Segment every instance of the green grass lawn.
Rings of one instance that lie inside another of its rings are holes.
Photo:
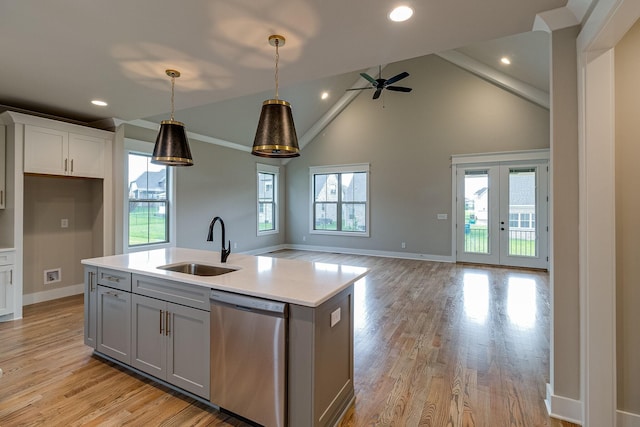
[[[161,243],[167,241],[166,228],[166,216],[153,213],[149,214],[147,208],[139,207],[129,214],[129,246],[152,243]]]

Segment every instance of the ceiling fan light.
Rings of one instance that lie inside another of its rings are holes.
[[[184,123],[174,120],[174,92],[175,78],[180,77],[180,71],[169,69],[165,72],[171,79],[171,116],[170,120],[165,120],[161,122],[160,129],[156,140],[152,157],[151,163],[172,166],[193,166],[193,161],[188,142]]]
[[[395,22],[403,22],[411,18],[413,14],[413,9],[408,6],[402,5],[404,6],[399,6],[393,9],[389,14],[389,19]]]
[[[263,104],[255,137],[252,149],[252,154],[260,157],[279,158],[290,158],[300,156],[300,152],[290,104],[286,101],[275,99],[271,99],[263,102]]]
[[[171,166],[193,166],[193,161],[188,141],[186,135],[186,131],[183,123],[173,120],[164,120],[161,124],[154,148],[151,163],[156,164],[161,164]]]

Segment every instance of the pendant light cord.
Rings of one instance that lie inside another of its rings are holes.
[[[275,96],[276,99],[279,99],[279,95],[278,92],[279,88],[278,77],[278,73],[279,69],[278,68],[279,56],[279,52],[278,48],[279,44],[279,39],[276,38],[275,41],[276,54],[275,57],[275,85],[276,89]]]
[[[174,119],[174,93],[175,77],[173,74],[171,77],[171,114],[170,119],[173,123]]]

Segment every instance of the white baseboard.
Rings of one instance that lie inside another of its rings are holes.
[[[547,391],[547,396],[545,400],[545,404],[548,412],[551,417],[581,425],[582,425],[582,401],[576,400],[560,396],[554,395],[551,385],[547,383],[546,387]]]
[[[617,427],[640,427],[640,415],[618,410],[617,413],[617,418],[616,423]]]
[[[23,295],[23,306],[29,305],[37,303],[56,299],[74,295],[81,294],[84,292],[84,285],[82,284],[75,285],[44,291],[28,294]]]
[[[329,252],[345,254],[360,255],[384,257],[390,258],[411,259],[429,261],[454,263],[455,259],[451,256],[434,255],[414,253],[373,250],[336,247],[320,246],[293,244],[286,244],[284,249],[290,249],[311,251],[324,252]]]

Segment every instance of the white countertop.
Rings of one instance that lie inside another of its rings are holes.
[[[220,252],[180,248],[169,248],[149,251],[95,258],[82,260],[82,264],[125,271],[197,285],[219,290],[227,291],[312,307],[318,306],[367,274],[367,268],[333,264],[238,254],[231,254],[225,264],[220,263]],[[183,262],[191,262],[237,269],[236,271],[218,276],[198,276],[159,269],[156,267]]]

